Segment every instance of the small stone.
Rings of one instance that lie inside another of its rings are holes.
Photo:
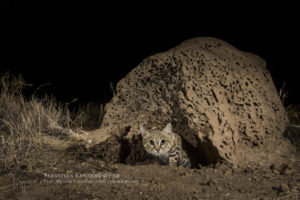
[[[226,176],[228,176],[232,174],[232,171],[228,169],[226,170],[225,170],[223,174]]]
[[[271,188],[275,190],[279,193],[289,192],[290,190],[290,188],[286,182],[282,183],[281,184],[279,187],[273,187]]]
[[[188,173],[187,172],[183,172],[179,174],[181,175],[180,176],[184,177],[188,175]]]
[[[257,141],[253,141],[253,145],[255,146],[259,146],[259,143]]]
[[[268,174],[267,174],[263,176],[265,179],[271,179],[269,178],[273,177]]]
[[[236,190],[240,193],[244,193],[244,191],[240,188]]]
[[[280,173],[286,175],[290,175],[294,173],[294,170],[288,165],[284,165],[283,164],[282,169]]]
[[[208,181],[207,184],[207,185],[212,186],[213,185],[217,185],[218,183],[216,180],[212,179]]]
[[[298,188],[297,186],[292,186],[291,189],[292,192],[297,192]]]
[[[203,175],[204,174],[202,170],[197,170],[197,173],[199,173],[199,175]]]
[[[275,169],[275,165],[273,163],[271,166],[270,164],[270,169],[273,170]]]
[[[280,188],[281,191],[284,192],[288,192],[290,189],[287,183],[285,182],[283,183],[281,183]]]
[[[232,188],[232,187],[229,183],[225,183],[227,184],[224,184],[224,188],[227,189],[231,190]]]
[[[285,169],[284,169],[282,173],[285,175],[290,175],[294,173],[294,170],[290,169],[291,168],[287,168]]]
[[[218,186],[217,189],[220,193],[221,192],[223,191],[223,188],[220,186]]]

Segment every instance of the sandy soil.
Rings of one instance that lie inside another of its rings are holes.
[[[135,199],[226,199],[230,200],[237,199],[300,199],[300,155],[295,159],[289,159],[284,163],[276,163],[270,166],[261,166],[257,163],[245,168],[231,166],[225,163],[219,163],[214,166],[204,166],[197,169],[172,168],[167,166],[161,166],[157,164],[144,164],[132,166],[133,165],[117,164],[107,165],[103,161],[80,154],[80,155],[68,152],[54,152],[49,152],[49,156],[53,157],[53,161],[47,168],[43,165],[39,168],[32,169],[14,174],[4,174],[0,176],[0,199],[21,199],[23,200],[42,199]]]

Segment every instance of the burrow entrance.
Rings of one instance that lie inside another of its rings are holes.
[[[191,161],[192,165],[192,168],[198,168],[201,166],[205,166],[209,165],[214,164],[221,160],[221,159],[216,148],[212,146],[211,142],[206,139],[204,143],[199,140],[196,147],[189,143],[189,142],[182,138],[183,143],[183,147]],[[131,141],[125,140],[127,139],[122,139],[120,149],[120,162],[126,164],[134,165],[139,164],[146,164],[155,162],[155,159],[147,153],[144,149],[141,135],[133,137]]]
[[[109,163],[122,163],[132,165],[141,165],[153,163],[157,162],[154,158],[149,155],[144,149],[141,135],[135,135],[129,140],[125,137],[128,131],[123,134],[122,138],[111,137],[104,142],[98,144],[93,147],[88,149],[89,155],[93,157],[98,158],[105,161]],[[182,137],[183,147],[191,161],[192,165],[192,168],[198,168],[201,166],[205,166],[209,165],[214,164],[222,160],[217,150],[207,138],[204,139],[204,142],[200,141],[200,139],[196,137],[193,139],[197,142],[193,144],[190,143]],[[126,129],[126,130],[130,130],[130,127]]]

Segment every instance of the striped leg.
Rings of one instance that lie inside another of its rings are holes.
[[[169,153],[169,166],[176,167],[178,166],[179,157],[180,153],[179,155],[179,150],[177,149],[174,151]]]
[[[185,152],[183,150],[180,160],[179,165],[180,165],[186,168],[190,168],[191,167],[191,163],[190,160]]]
[[[169,166],[173,167],[177,167],[178,160],[178,156],[176,155],[172,156],[170,156],[169,159]]]
[[[190,160],[185,158],[184,158],[180,160],[180,165],[186,168],[190,168],[191,166]]]

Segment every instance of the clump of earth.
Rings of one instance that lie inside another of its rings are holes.
[[[273,162],[285,162],[286,157],[292,157],[295,153],[295,148],[283,134],[289,122],[287,114],[278,94],[271,76],[266,66],[266,62],[260,57],[250,53],[241,51],[222,40],[208,37],[201,37],[185,41],[179,45],[167,51],[150,56],[145,59],[122,79],[118,82],[115,95],[105,107],[105,114],[100,128],[92,132],[87,138],[89,151],[107,162],[133,164],[143,162],[148,162],[141,140],[139,127],[140,123],[148,130],[155,128],[163,129],[168,123],[172,123],[173,131],[182,137],[185,150],[190,158],[193,166],[214,164],[221,161],[236,165],[250,166],[252,162],[268,166]]]
[[[197,169],[188,169],[180,167],[173,168],[156,164],[131,165],[123,164],[114,164],[110,165],[98,159],[68,152],[63,153],[59,152],[51,152],[51,156],[55,161],[52,166],[41,166],[41,168],[36,168],[29,172],[17,174],[7,174],[0,177],[0,199],[67,199],[158,199],[226,199],[230,200],[235,199],[277,199],[284,197],[283,199],[299,199],[300,187],[300,158],[299,156],[284,163],[275,163],[269,166],[263,167],[257,163],[247,167],[234,166],[222,163],[214,165],[201,167]],[[57,174],[68,174],[69,178],[48,178]],[[85,176],[90,174],[94,176]],[[70,178],[71,174],[74,178]]]

